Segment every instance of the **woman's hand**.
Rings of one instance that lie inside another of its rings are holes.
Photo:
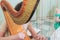
[[[41,35],[37,35],[33,38],[35,38],[35,40],[46,40],[48,39]]]
[[[32,35],[35,40],[48,40],[42,35],[38,35],[35,30],[34,30],[31,22],[29,22],[28,25],[28,29]]]
[[[21,32],[19,33],[17,34],[19,35],[17,35],[20,40],[24,40],[25,36],[25,34]]]
[[[0,40],[24,40],[25,36],[24,34],[20,32],[21,33],[16,34],[18,35],[14,35],[7,37],[0,37]]]

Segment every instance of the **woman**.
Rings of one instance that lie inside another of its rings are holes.
[[[56,15],[55,13],[56,18],[55,19],[56,23],[54,24],[54,28],[57,30],[51,35],[50,40],[60,40],[60,9],[56,8]]]
[[[55,29],[58,29],[60,26],[60,10],[58,9],[56,9],[56,12],[55,17],[56,15],[55,21],[56,21],[54,25]]]
[[[44,36],[40,35],[38,35],[32,27],[32,24],[30,22],[26,24],[21,25],[27,30],[28,28],[29,30],[32,34],[32,36],[33,36],[35,40],[47,40]],[[18,32],[18,34],[6,37],[0,37],[0,40],[24,40],[25,36],[25,34],[24,34],[20,32],[19,34]],[[2,30],[3,30],[3,29],[2,28]],[[4,31],[5,31],[5,30],[4,29]],[[4,33],[3,32],[3,34],[4,34]]]
[[[22,26],[27,25],[27,27],[24,28],[28,29],[31,33],[34,39],[36,39],[36,40],[46,40],[45,37],[37,34],[34,29],[32,28],[32,24],[29,22],[27,24],[23,24]],[[14,9],[11,6],[6,0],[3,0],[1,2],[2,7],[7,8],[9,10],[10,13],[13,13],[16,16],[18,15],[18,11],[16,11],[16,10],[20,10],[20,8],[17,7]],[[25,35],[22,33],[19,34],[22,36],[21,34],[23,34],[23,37],[25,37]],[[10,37],[8,37],[8,39],[11,38],[11,36]],[[21,39],[25,39],[20,37]],[[21,5],[21,3],[18,4]],[[15,37],[15,35],[13,37]],[[17,9],[15,10],[15,9]],[[21,6],[20,6],[21,7]],[[13,38],[12,39],[13,39]]]
[[[56,19],[55,18],[56,24],[55,22],[54,26],[56,30],[52,35],[50,38],[52,39],[50,40],[60,40],[60,9],[56,8],[56,15],[55,13]]]

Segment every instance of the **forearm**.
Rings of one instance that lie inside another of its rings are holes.
[[[0,37],[0,40],[18,40],[17,36],[15,34],[14,36],[4,37]]]
[[[4,32],[0,32],[0,37],[3,37],[5,33]]]
[[[6,1],[7,0],[2,0],[1,3],[3,3],[6,8],[12,15],[17,16],[18,14],[18,12],[10,5],[11,4]]]
[[[0,40],[24,40],[25,36],[25,34],[20,32],[19,34],[18,32],[18,34],[6,37],[0,37]]]
[[[5,21],[3,21],[0,25],[0,37],[4,36],[7,29],[7,25]],[[2,23],[3,23],[3,24],[2,25]]]
[[[38,35],[35,31],[32,26],[32,24],[29,24],[28,28],[32,35],[35,40],[47,40],[47,38],[46,38],[42,35]]]
[[[36,38],[34,37],[38,35],[37,34],[35,30],[33,28],[31,23],[28,28],[34,38]]]

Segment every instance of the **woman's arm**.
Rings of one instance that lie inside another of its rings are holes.
[[[44,36],[40,35],[39,36],[33,28],[32,24],[30,23],[29,22],[28,28],[32,35],[34,39],[39,40],[47,40]]]
[[[16,34],[18,35],[14,35],[7,37],[0,37],[0,40],[24,40],[25,36],[24,34],[20,32],[21,33]]]
[[[34,38],[36,34],[37,36],[37,34],[33,28],[31,22],[30,24],[29,22],[28,29],[31,33]]]
[[[7,25],[5,21],[2,21],[4,22],[0,24],[0,37],[3,37],[6,31],[7,27]],[[0,19],[0,21],[1,21],[1,20]]]
[[[0,37],[3,37],[5,33],[6,32],[0,32]]]
[[[17,36],[15,34],[14,36],[4,37],[0,37],[0,40],[18,40]]]

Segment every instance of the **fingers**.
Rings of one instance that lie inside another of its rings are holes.
[[[35,39],[36,40],[47,40],[47,38],[45,38],[45,37],[41,35],[37,35]]]
[[[19,33],[18,34],[19,38],[22,40],[24,40],[25,36],[25,34],[21,32]]]

